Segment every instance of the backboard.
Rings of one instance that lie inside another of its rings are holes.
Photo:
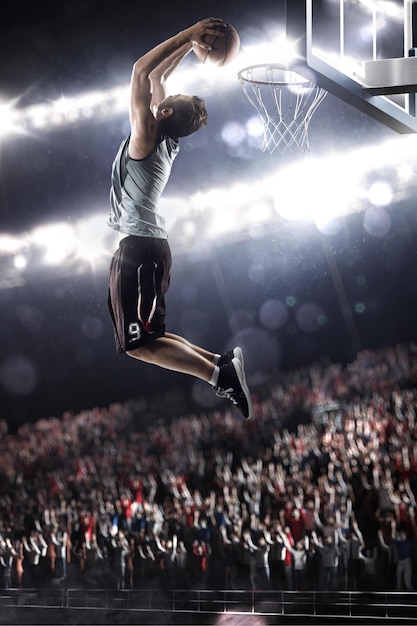
[[[417,80],[417,58],[414,46],[414,34],[415,8],[413,0],[286,0],[285,18],[286,22],[286,38],[296,44],[296,59],[291,62],[290,68],[354,107],[369,115],[399,133],[417,133],[416,104]]]

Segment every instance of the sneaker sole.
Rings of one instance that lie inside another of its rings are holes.
[[[243,353],[240,347],[235,347],[233,350],[233,358],[237,358],[239,361],[243,370],[244,370],[244,358]]]
[[[252,417],[253,408],[251,395],[248,387],[246,381],[244,370],[242,366],[242,362],[240,361],[238,357],[234,357],[232,360],[237,375],[248,405],[248,415],[244,415],[245,419]],[[241,352],[240,348],[237,349]],[[243,354],[242,359],[243,361]]]

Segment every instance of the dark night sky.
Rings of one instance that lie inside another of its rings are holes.
[[[358,350],[416,339],[416,216],[414,194],[410,191],[390,209],[391,229],[385,237],[373,238],[363,231],[361,214],[350,215],[335,238],[325,238],[313,227],[297,232],[287,226],[266,228],[260,236],[214,241],[203,253],[188,249],[177,249],[173,238],[174,263],[172,285],[168,298],[168,329],[218,352],[240,342],[245,352],[250,383],[266,381],[273,374],[321,359],[349,362]],[[13,425],[74,410],[104,405],[163,387],[186,387],[196,397],[205,398],[204,390],[185,376],[163,372],[115,354],[107,306],[107,276],[105,271],[61,276],[46,271],[22,286],[0,290],[0,416]],[[279,16],[280,2],[158,2],[151,16],[144,14],[141,3],[119,1],[116,5],[81,0],[55,3],[3,2],[0,32],[0,102],[18,98],[20,107],[128,82],[133,61],[150,47],[199,19],[215,14],[238,27],[242,42],[261,35]],[[93,209],[107,215],[110,166],[126,127],[126,114],[33,136],[19,137],[0,143],[0,232],[19,234],[40,224],[58,219],[72,223]],[[218,138],[224,119],[240,120],[249,114],[249,106],[238,85],[234,91],[208,95],[209,125],[179,156],[166,192],[179,197],[236,179],[256,180],[263,171],[286,160],[255,150],[243,160],[229,155]],[[395,133],[330,95],[315,116],[311,132],[312,150],[321,153],[330,148],[338,152],[395,137]],[[286,318],[279,328],[274,322],[277,302],[286,303]],[[310,319],[326,319],[316,327]],[[365,304],[364,313],[356,305]]]

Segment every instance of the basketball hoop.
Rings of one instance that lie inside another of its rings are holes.
[[[284,69],[276,64],[262,64],[244,68],[238,72],[238,78],[245,94],[249,101],[258,112],[263,123],[264,133],[262,151],[268,150],[272,154],[277,148],[282,155],[287,151],[293,151],[296,147],[303,153],[310,150],[308,136],[309,124],[314,113],[328,92],[297,73],[293,71]]]

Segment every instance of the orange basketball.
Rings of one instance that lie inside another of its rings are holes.
[[[212,46],[212,50],[205,50],[197,46],[194,46],[193,50],[200,62],[220,67],[229,64],[237,54],[240,48],[240,38],[236,29],[230,24],[226,24],[223,37],[218,36],[208,35],[205,37],[204,41]]]

